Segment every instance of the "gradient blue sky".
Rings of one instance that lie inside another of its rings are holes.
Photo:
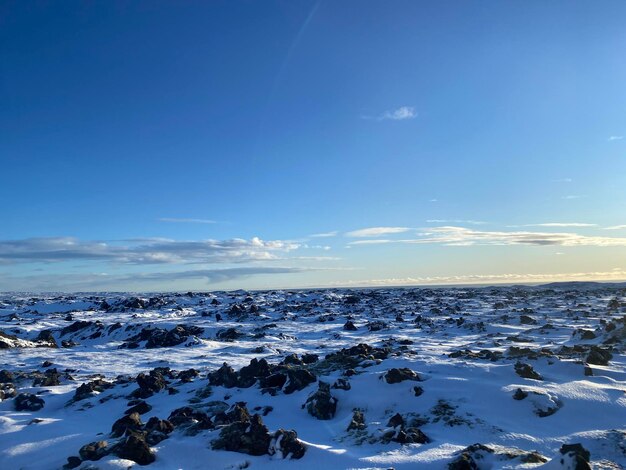
[[[167,290],[486,282],[533,282],[567,279],[625,279],[626,270],[626,3],[622,1],[382,1],[228,1],[200,2],[67,2],[2,1],[0,14],[0,290]]]

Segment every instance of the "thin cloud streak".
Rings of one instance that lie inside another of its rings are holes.
[[[510,225],[506,227],[567,227],[597,227],[597,224],[587,223],[571,223],[551,222],[546,223],[529,224],[519,225]]]
[[[353,245],[382,244],[390,243],[413,244],[437,244],[449,246],[496,245],[520,245],[543,246],[596,246],[600,247],[619,246],[626,246],[626,238],[617,237],[586,236],[573,233],[561,233],[518,231],[507,232],[501,231],[479,231],[461,227],[446,226],[426,229],[414,239],[400,239],[396,240],[382,239],[359,240],[348,244]]]
[[[488,223],[487,222],[475,220],[453,219],[429,219],[425,221],[428,223],[434,223],[441,224],[443,223],[448,224],[452,223],[457,224],[482,225],[486,225]]]
[[[323,238],[334,237],[338,235],[338,231],[329,231],[331,232],[319,233],[310,235],[309,237],[314,238]]]
[[[402,106],[398,108],[393,110],[388,110],[377,116],[369,116],[365,115],[361,116],[361,119],[369,120],[382,121],[390,120],[395,121],[399,121],[413,119],[417,117],[417,113],[414,107],[410,106]]]
[[[296,250],[301,246],[297,243],[277,240],[271,241],[264,241],[256,237],[249,240],[241,239],[188,241],[179,241],[160,239],[146,239],[135,242],[125,242],[121,244],[106,243],[99,241],[84,241],[69,237],[49,237],[18,240],[0,241],[0,263],[50,263],[68,261],[105,261],[114,263],[144,265],[148,264],[235,263],[278,259],[277,253],[284,253]]]
[[[172,223],[185,223],[206,224],[214,224],[218,222],[209,219],[187,218],[160,218],[157,220],[161,222]]]
[[[410,228],[404,227],[372,227],[352,231],[344,233],[346,237],[376,237],[384,235],[391,234],[403,233],[411,230]]]
[[[394,278],[355,280],[328,284],[328,286],[343,286],[347,287],[354,286],[387,286],[420,285],[453,285],[476,284],[492,284],[531,283],[574,281],[619,281],[626,280],[626,270],[616,269],[611,271],[560,273],[555,274],[547,273],[527,273],[521,274],[517,273],[495,274],[474,274],[450,276],[435,276]]]

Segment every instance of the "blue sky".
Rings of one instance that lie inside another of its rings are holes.
[[[619,1],[587,2],[465,1],[93,2],[2,2],[0,8],[0,290],[176,290],[485,282],[528,282],[626,278],[626,3]]]

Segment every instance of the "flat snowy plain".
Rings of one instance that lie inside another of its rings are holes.
[[[152,469],[423,469],[587,468],[582,460],[589,459],[593,468],[614,469],[626,467],[626,288],[600,284],[520,287],[232,292],[173,294],[98,294],[54,295],[0,294],[0,469],[117,469],[140,468],[132,458]],[[561,450],[564,444],[581,444],[590,456]],[[138,413],[120,421],[131,405]],[[277,430],[296,430],[296,436]]]

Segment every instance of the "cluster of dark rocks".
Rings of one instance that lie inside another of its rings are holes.
[[[203,328],[195,326],[183,325],[178,325],[169,330],[158,328],[148,327],[144,328],[138,333],[130,337],[122,344],[122,348],[134,349],[139,347],[141,343],[145,343],[145,348],[148,349],[168,347],[172,347],[177,346],[187,341],[191,337],[198,336],[205,332]]]
[[[306,447],[297,437],[296,431],[279,429],[273,433],[265,426],[259,414],[250,415],[244,404],[237,404],[225,415],[233,421],[220,427],[219,437],[212,442],[212,448],[218,450],[225,450],[243,453],[251,455],[273,455],[278,454],[285,458],[300,459],[306,453]]]

